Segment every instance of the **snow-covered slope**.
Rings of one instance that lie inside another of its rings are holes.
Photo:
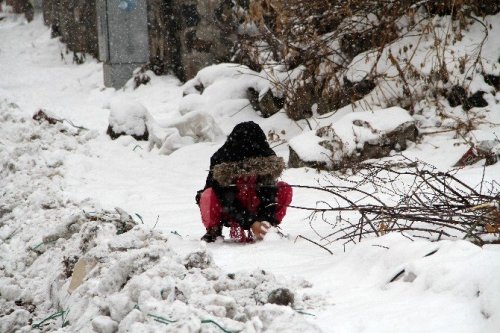
[[[308,212],[290,208],[280,231],[284,238],[274,229],[263,242],[243,245],[231,243],[202,244],[199,240],[204,232],[194,200],[195,191],[203,186],[211,156],[222,142],[200,142],[187,145],[168,155],[148,150],[148,144],[125,137],[113,141],[105,134],[112,99],[131,98],[143,104],[161,127],[176,125],[185,113],[180,111],[183,88],[174,77],[153,77],[149,85],[117,91],[103,87],[101,65],[92,59],[81,65],[72,64],[60,41],[50,39],[50,33],[39,16],[29,25],[21,17],[9,16],[0,23],[0,325],[1,331],[30,331],[32,326],[54,314],[60,314],[42,325],[44,331],[159,332],[219,332],[221,328],[206,320],[213,320],[228,331],[261,332],[496,332],[500,330],[500,246],[491,245],[480,248],[465,241],[412,241],[398,234],[390,234],[343,248],[342,244],[331,245],[332,255],[297,235],[315,239],[316,235],[309,225]],[[239,120],[255,120],[268,132],[273,131],[277,153],[286,158],[289,151],[285,142],[308,128],[307,122],[292,122],[282,112],[265,119],[258,116],[241,96],[230,95],[232,102],[218,101],[207,110],[226,135]],[[445,169],[453,165],[469,147],[451,133],[424,136],[420,143],[409,147],[405,154]],[[114,223],[97,223],[84,213],[113,214],[115,207],[120,207],[130,214],[139,225],[120,236]],[[71,277],[64,269],[75,264],[74,256],[97,260],[94,268],[80,287],[68,294]],[[306,169],[289,169],[282,179],[296,185],[315,185],[329,175]],[[267,294],[281,286],[294,291],[296,301],[293,307],[265,304]],[[311,207],[324,198],[313,190],[295,189],[293,205]],[[30,117],[40,109],[87,129],[80,131],[67,122],[52,125],[35,123]],[[472,166],[461,171],[458,176],[476,185],[483,176],[483,166]],[[194,252],[213,258],[206,266],[187,268],[185,259]],[[93,227],[100,227],[90,249],[80,247],[85,235]],[[485,178],[499,181],[500,165],[485,167]],[[176,323],[159,323],[154,316],[160,316]],[[213,91],[213,98],[224,95],[219,91]],[[182,291],[184,298],[175,293],[176,288]],[[211,103],[208,94],[202,103]],[[389,282],[403,270],[401,277]]]

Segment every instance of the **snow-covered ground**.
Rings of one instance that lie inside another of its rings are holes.
[[[161,129],[178,127],[191,109],[209,119],[226,135],[241,120],[252,120],[287,140],[307,129],[307,123],[290,121],[282,112],[265,119],[258,116],[237,89],[245,84],[229,76],[211,85],[204,96],[183,98],[184,87],[175,77],[153,77],[149,85],[117,91],[102,86],[102,65],[90,58],[82,65],[74,65],[59,40],[52,39],[40,16],[28,25],[22,17],[9,16],[0,22],[0,253],[0,331],[31,331],[31,326],[54,314],[61,316],[45,322],[44,331],[119,332],[217,332],[222,330],[253,332],[500,332],[500,245],[491,245],[481,248],[461,240],[432,242],[421,240],[412,241],[398,234],[390,234],[344,248],[341,243],[332,245],[333,255],[297,236],[316,237],[309,225],[308,212],[290,208],[282,226],[283,238],[274,230],[261,242],[243,245],[226,242],[207,244],[198,241],[204,232],[194,198],[196,191],[204,185],[210,157],[221,144],[221,140],[180,144],[171,155],[161,155],[157,149],[148,150],[148,144],[125,136],[113,141],[105,134],[111,109],[117,100],[132,99],[144,105]],[[459,138],[454,138],[452,133],[426,136],[404,152],[407,157],[420,159],[443,169],[450,168],[469,147]],[[291,184],[314,185],[327,175],[303,168],[286,170],[283,179]],[[83,255],[93,268],[80,287],[69,293],[72,265]],[[289,288],[296,296],[292,307],[266,304],[267,295],[278,288]],[[296,188],[293,204],[311,207],[324,198],[314,191]],[[32,115],[41,109],[59,119],[65,119],[87,130],[79,130],[66,121],[52,125],[32,121]],[[129,231],[118,235],[124,217],[113,213],[116,206],[130,214],[139,225]],[[476,185],[483,176],[483,166],[463,168],[459,176]],[[499,181],[499,163],[485,168],[485,179]],[[279,155],[288,158],[288,146],[278,139],[274,144]],[[497,104],[489,110],[498,120],[500,109]],[[400,279],[390,282],[403,268],[406,272]]]

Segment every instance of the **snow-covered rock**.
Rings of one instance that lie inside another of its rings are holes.
[[[211,65],[200,70],[195,77],[184,84],[184,94],[186,95],[194,93],[197,94],[204,93],[207,88],[215,84],[219,81],[232,80],[231,82],[237,86],[233,86],[233,88],[239,89],[244,86],[243,93],[245,93],[247,87],[253,87],[255,89],[260,91],[269,87],[269,82],[259,75],[259,73],[252,70],[244,65],[233,63],[223,63],[221,64]]]
[[[314,131],[308,131],[290,140],[290,155],[289,166],[294,167],[309,166],[330,169],[353,164],[366,159],[388,156],[393,149],[398,151],[406,149],[406,140],[415,141],[418,132],[414,120],[406,110],[396,107],[372,111],[348,113],[338,121],[322,127]]]
[[[109,124],[107,134],[113,139],[115,139],[122,135],[129,135],[133,137],[137,140],[148,140],[149,134],[148,123],[152,122],[152,117],[144,106],[139,102],[126,98],[118,98],[111,101],[110,105]]]

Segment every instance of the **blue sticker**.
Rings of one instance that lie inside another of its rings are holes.
[[[120,9],[128,12],[132,11],[136,9],[136,5],[135,0],[121,0],[118,5],[118,9],[119,7]]]

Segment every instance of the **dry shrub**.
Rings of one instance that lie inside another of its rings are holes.
[[[385,80],[384,74],[377,73],[375,69],[384,49],[399,39],[403,33],[398,28],[401,18],[406,18],[406,33],[427,34],[437,41],[440,39],[432,25],[422,31],[422,18],[430,18],[436,15],[450,15],[460,28],[450,32],[453,36],[443,44],[450,43],[451,39],[459,40],[461,36],[461,29],[471,21],[467,19],[471,12],[493,12],[497,6],[493,1],[489,6],[479,5],[473,0],[420,1],[416,0],[394,1],[356,0],[347,1],[299,0],[256,0],[250,2],[244,21],[255,28],[251,32],[241,37],[236,59],[256,70],[260,70],[279,65],[286,71],[300,70],[302,75],[292,75],[287,79],[275,83],[281,87],[286,98],[285,109],[290,118],[297,119],[308,118],[311,114],[311,107],[317,103],[319,113],[332,111],[349,104],[362,98],[374,88],[377,80]],[[357,82],[346,83],[344,74],[352,60],[358,55],[369,50],[379,53],[379,57],[372,70],[362,79],[369,88],[358,89],[353,87]],[[402,103],[412,108],[415,102],[412,89],[413,82],[423,79],[417,69],[411,65],[398,63],[397,57],[391,57],[390,61],[397,69],[399,80],[403,86],[403,95],[396,98],[386,104]],[[438,59],[430,79],[434,82],[440,81],[446,84],[449,80],[449,74],[444,61],[442,47],[436,47],[434,57]]]

